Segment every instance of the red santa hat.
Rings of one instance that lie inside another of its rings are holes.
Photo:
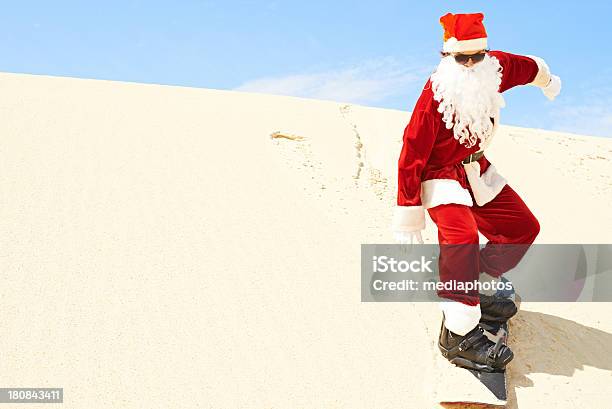
[[[461,52],[481,50],[487,48],[487,35],[484,26],[482,22],[484,17],[483,13],[457,14],[448,13],[440,18],[440,23],[444,29],[444,41],[443,52]]]

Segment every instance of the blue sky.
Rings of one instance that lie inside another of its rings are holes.
[[[553,102],[548,101],[536,87],[520,87],[505,94],[507,106],[501,113],[505,124],[612,137],[612,53],[608,41],[612,34],[609,17],[612,11],[610,3],[602,1],[526,1],[504,2],[480,1],[316,1],[103,1],[27,1],[3,2],[0,17],[0,71],[103,79],[285,94],[342,101],[410,111],[426,78],[438,62],[442,39],[439,17],[447,12],[484,12],[490,48],[543,57],[563,82],[562,94]]]

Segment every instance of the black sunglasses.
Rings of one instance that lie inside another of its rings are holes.
[[[469,54],[457,54],[453,56],[456,62],[460,64],[465,64],[471,59],[474,63],[478,63],[482,61],[485,57],[486,53],[486,51],[480,53],[467,55]]]

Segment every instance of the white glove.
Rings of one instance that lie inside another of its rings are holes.
[[[394,236],[396,241],[401,244],[410,244],[412,245],[415,241],[420,244],[424,244],[421,233],[420,231],[409,232],[399,231],[395,231]]]
[[[555,75],[551,75],[551,78],[548,85],[542,88],[542,91],[547,98],[552,101],[560,92],[562,83],[560,77],[559,77]]]

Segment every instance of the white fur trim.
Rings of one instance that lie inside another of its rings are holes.
[[[467,40],[463,40],[459,41],[455,37],[451,37],[444,42],[443,49],[444,52],[456,52],[475,51],[482,50],[487,48],[487,38],[480,38]]]
[[[507,180],[499,174],[493,164],[480,176],[480,164],[477,160],[468,164],[464,164],[464,166],[471,189],[475,200],[478,206],[482,206],[495,198],[507,183]]]
[[[440,301],[440,307],[444,313],[445,321],[445,327],[454,333],[463,336],[476,327],[480,321],[481,315],[480,305],[471,306],[455,301]]]
[[[463,188],[459,183],[459,182],[453,179],[431,179],[422,182],[421,187],[421,201],[426,209],[435,207],[439,205],[453,203],[469,206],[473,206],[473,202],[468,190]]]
[[[535,56],[529,55],[525,56],[534,60],[538,66],[538,72],[536,76],[532,82],[526,85],[532,85],[537,86],[541,88],[545,87],[549,84],[551,77],[550,69],[546,63],[542,58]]]
[[[423,206],[397,206],[394,211],[391,229],[395,232],[413,232],[425,229],[425,214]]]

